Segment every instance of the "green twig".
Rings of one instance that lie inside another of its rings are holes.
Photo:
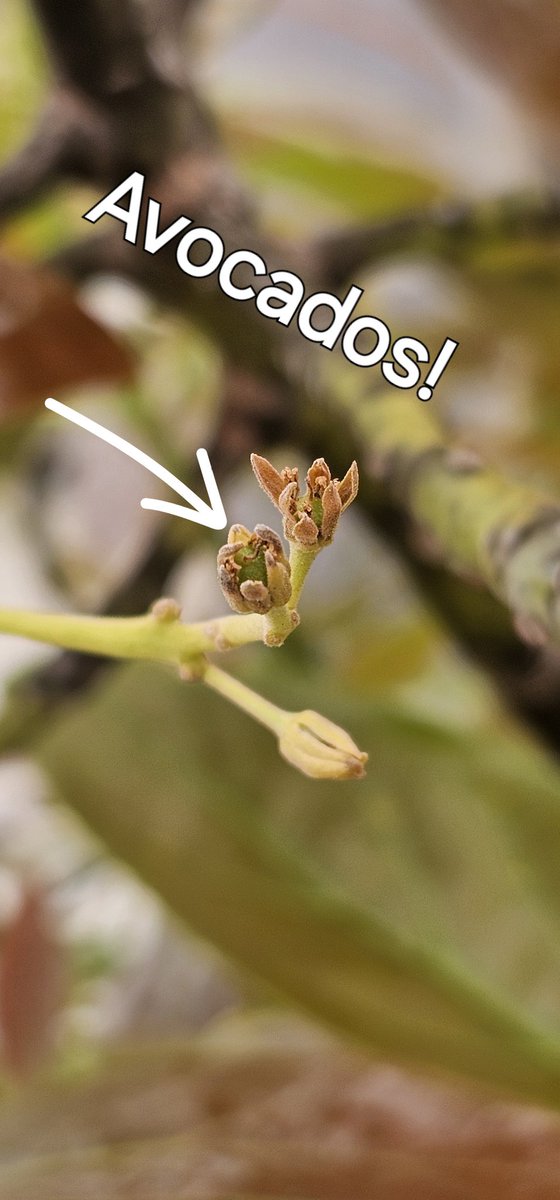
[[[203,682],[279,737],[291,715],[281,709],[255,692],[237,679],[231,676],[212,663],[207,663],[202,676]]]
[[[205,683],[267,728],[277,737],[279,751],[285,759],[303,773],[315,779],[345,780],[363,778],[368,755],[361,751],[345,731],[326,718],[312,710],[293,712],[282,710],[209,662],[202,670],[200,677]]]
[[[290,562],[292,586],[292,590],[289,605],[290,608],[295,610],[298,606],[304,584],[308,573],[316,557],[318,552],[317,548],[306,549],[291,541],[290,546]]]
[[[220,618],[209,624],[181,625],[177,604],[169,600],[159,600],[147,616],[132,618],[106,618],[0,610],[0,632],[19,635],[78,651],[115,657],[175,663],[185,679],[201,680],[274,733],[278,739],[281,754],[298,769],[315,778],[342,779],[363,777],[367,755],[361,752],[346,732],[320,715],[308,710],[301,713],[285,712],[209,662],[205,656],[208,651],[222,650],[256,641],[279,646],[297,624],[297,614],[284,606],[275,612],[281,624],[270,630],[270,615],[251,614]],[[15,728],[7,731],[8,737],[18,736],[17,713]]]
[[[211,651],[228,649],[250,643],[264,640],[264,618],[255,614],[218,618],[214,621],[187,625],[175,620],[160,619],[152,613],[140,617],[120,618],[57,614],[10,610],[0,610],[0,633],[17,635],[75,651],[120,658],[143,659],[165,662],[183,663]]]

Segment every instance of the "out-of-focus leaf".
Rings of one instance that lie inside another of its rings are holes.
[[[65,388],[89,382],[130,380],[132,373],[130,354],[104,329],[80,307],[69,284],[48,270],[3,257],[0,261],[0,419],[43,401],[46,396]]]
[[[0,54],[3,65],[1,81],[2,103],[0,110],[0,152],[3,160],[10,153],[15,152],[28,132],[30,123],[34,119],[45,88],[46,67],[44,51],[31,12],[15,0],[4,0],[0,30]]]
[[[555,1104],[560,1103],[560,1040],[557,1013],[560,949],[556,911],[545,912],[536,881],[542,865],[534,856],[546,851],[551,872],[560,858],[560,783],[537,752],[495,727],[485,748],[479,731],[465,739],[446,728],[383,709],[346,711],[341,695],[326,713],[348,726],[370,752],[370,778],[365,784],[320,785],[301,779],[280,762],[268,736],[199,688],[185,688],[164,671],[135,667],[121,670],[90,699],[64,718],[42,747],[41,756],[64,794],[117,854],[126,859],[193,928],[293,1001],[385,1053],[445,1068]],[[309,675],[291,706],[327,689]],[[548,866],[541,869],[550,890]]]
[[[4,1063],[14,1075],[23,1076],[30,1074],[41,1064],[51,1048],[58,1018],[65,992],[65,971],[61,944],[54,934],[44,892],[37,886],[24,890],[20,906],[0,943],[0,1029],[2,1037],[2,1056]]]
[[[345,661],[340,664],[347,682],[357,688],[367,689],[374,677],[377,687],[393,686],[402,680],[410,679],[420,671],[425,664],[432,649],[433,632],[428,623],[424,625],[417,621],[384,630],[384,636],[377,637],[367,636],[369,631],[364,628],[361,632],[365,637],[361,644],[359,653],[349,660],[347,652],[347,638],[345,648]],[[359,618],[355,616],[353,620],[357,623]],[[332,637],[336,637],[336,628]]]
[[[560,116],[560,78],[558,70],[560,51],[560,9],[557,0],[533,0],[529,3],[520,3],[516,0],[421,0],[422,4],[433,12],[462,45],[471,49],[477,60],[482,62],[496,76],[505,80],[520,99],[558,131]]]
[[[501,1105],[367,1061],[300,1026],[269,1017],[264,1020],[232,1020],[193,1044],[154,1047],[151,1052],[119,1052],[89,1081],[38,1087],[0,1107],[0,1193],[5,1200],[73,1200],[94,1196],[109,1200],[130,1196],[145,1200],[256,1200],[266,1197],[319,1200],[527,1200],[556,1200],[560,1177],[560,1131],[557,1120],[541,1112]]]
[[[265,208],[274,205],[269,214],[270,218],[284,230],[312,228],[315,233],[318,225],[355,218],[382,218],[426,204],[442,195],[444,189],[433,180],[402,168],[350,154],[341,157],[340,146],[330,151],[299,145],[235,127],[226,131],[231,151],[251,185],[259,191]]]
[[[277,0],[264,6],[260,0],[206,0],[205,4],[199,4],[199,9],[195,11],[194,31],[190,30],[191,36],[193,31],[199,40],[198,51],[204,53],[220,44],[238,36],[240,31],[262,18]]]

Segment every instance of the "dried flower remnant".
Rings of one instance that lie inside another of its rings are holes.
[[[288,540],[304,549],[316,551],[331,543],[340,515],[350,505],[357,495],[359,481],[357,463],[353,462],[342,481],[332,478],[331,471],[324,459],[315,460],[306,475],[306,492],[300,496],[297,468],[285,468],[279,473],[266,458],[253,454],[251,458],[252,467],[259,484],[282,514],[284,523],[284,533]]]
[[[315,779],[356,779],[364,777],[368,755],[360,750],[349,735],[334,723],[312,710],[304,710],[290,715],[279,737],[279,751],[286,760],[305,774]]]
[[[280,536],[264,525],[257,525],[253,533],[238,523],[232,526],[228,535],[228,541],[218,552],[218,577],[221,589],[231,608],[238,613],[249,613],[266,614],[273,608],[281,607],[288,603],[291,593],[290,565],[285,555]]]

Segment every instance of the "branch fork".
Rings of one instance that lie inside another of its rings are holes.
[[[203,683],[225,697],[276,735],[281,755],[302,772],[315,778],[346,779],[363,777],[366,758],[346,732],[312,710],[287,713],[224,672],[208,659],[208,653],[225,651],[259,641],[270,647],[280,647],[300,623],[297,606],[306,574],[326,540],[321,540],[318,524],[314,545],[301,548],[295,523],[288,559],[279,535],[261,524],[252,532],[239,525],[232,526],[226,545],[218,552],[218,577],[223,593],[236,614],[206,622],[182,624],[180,607],[172,598],[159,598],[145,616],[124,618],[39,613],[0,610],[0,632],[23,636],[73,650],[118,658],[152,660],[175,665],[184,681]],[[352,490],[357,491],[357,469],[353,463]],[[316,462],[307,476],[317,477]],[[314,508],[318,522],[323,516]],[[327,486],[325,470],[320,476]]]

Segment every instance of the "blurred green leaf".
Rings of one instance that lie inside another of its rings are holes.
[[[374,159],[360,157],[335,143],[318,148],[240,129],[226,127],[225,132],[231,151],[247,180],[260,196],[261,203],[268,205],[275,201],[271,216],[282,225],[296,223],[316,226],[317,222],[348,218],[383,218],[430,202],[443,194],[443,185],[416,172]]]
[[[374,706],[362,716],[340,697],[330,706],[324,680],[321,689],[326,714],[348,726],[370,752],[370,780],[364,784],[318,785],[297,776],[279,761],[266,734],[196,686],[186,687],[162,670],[134,667],[118,670],[90,701],[80,703],[46,739],[39,754],[62,793],[116,853],[128,861],[193,928],[290,1000],[384,1053],[449,1069],[554,1104],[560,1103],[560,1037],[552,1029],[560,970],[560,942],[555,914],[544,910],[560,855],[559,779],[537,752],[497,726],[465,736],[398,710]],[[318,695],[319,680],[308,678],[296,701],[305,704],[305,688]]]
[[[29,8],[15,0],[4,0],[2,8],[2,21],[0,27],[0,51],[2,63],[1,89],[3,102],[0,108],[0,143],[3,155],[17,148],[18,141],[23,138],[30,122],[38,108],[45,84],[44,50]]]

